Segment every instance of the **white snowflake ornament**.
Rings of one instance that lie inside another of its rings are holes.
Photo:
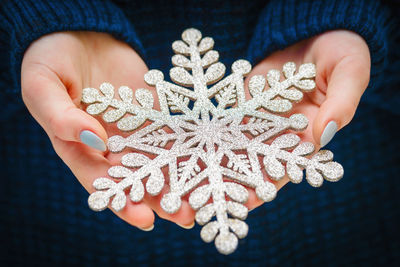
[[[118,90],[119,98],[115,98],[113,85],[106,83],[101,84],[100,89],[84,88],[82,101],[88,105],[87,112],[96,115],[104,112],[103,119],[107,122],[117,122],[117,127],[123,131],[134,131],[126,138],[116,135],[109,139],[108,147],[111,152],[131,151],[122,157],[121,165],[111,167],[107,172],[112,178],[97,178],[92,185],[97,191],[91,194],[88,200],[89,206],[96,211],[104,210],[111,201],[111,207],[117,211],[123,209],[127,200],[126,191],[131,201],[138,202],[143,199],[145,191],[154,196],[159,194],[168,180],[169,192],[162,197],[160,205],[167,213],[175,213],[180,209],[182,196],[189,195],[189,204],[196,211],[195,220],[202,226],[201,237],[205,242],[214,241],[219,253],[230,254],[237,248],[238,238],[244,238],[249,231],[245,221],[249,210],[244,204],[248,199],[248,188],[254,189],[258,198],[266,202],[275,199],[277,189],[271,180],[278,181],[287,175],[293,183],[301,182],[305,168],[306,180],[313,186],[321,186],[323,180],[338,181],[343,175],[342,165],[332,161],[333,155],[330,151],[322,150],[309,157],[315,151],[312,143],[300,143],[300,138],[294,133],[284,133],[288,130],[301,131],[307,127],[308,121],[303,114],[294,114],[288,118],[265,112],[282,113],[291,110],[293,102],[301,101],[304,92],[314,90],[315,64],[301,64],[296,73],[296,65],[290,62],[283,65],[284,80],[278,70],[270,70],[266,77],[257,74],[249,80],[250,99],[245,98],[244,78],[251,70],[251,64],[245,60],[237,60],[232,65],[232,74],[224,78],[225,66],[218,62],[219,54],[213,48],[214,42],[212,38],[203,38],[197,29],[186,29],[182,35],[182,41],[176,41],[171,45],[176,54],[172,58],[173,67],[170,71],[170,77],[176,84],[165,81],[162,72],[151,69],[144,77],[146,83],[156,88],[160,110],[153,109],[154,101],[152,94],[147,89],[137,89],[134,95],[130,88],[121,86]],[[139,105],[132,103],[134,96]],[[144,186],[142,181],[147,178]]]

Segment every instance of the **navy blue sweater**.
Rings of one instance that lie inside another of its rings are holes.
[[[222,264],[236,266],[247,264],[256,266],[277,265],[364,265],[400,265],[400,202],[397,197],[400,193],[400,144],[398,140],[400,68],[399,35],[399,3],[395,1],[352,1],[338,0],[316,1],[285,0],[261,1],[117,1],[85,0],[58,1],[54,0],[3,0],[0,4],[0,103],[2,115],[0,119],[0,157],[1,175],[0,198],[0,264],[59,265],[63,264],[88,265],[134,264],[163,265],[207,265]],[[188,27],[194,27],[214,38],[223,63],[229,65],[238,58],[246,58],[255,64],[273,52],[305,39],[332,29],[348,29],[360,34],[368,44],[372,59],[371,83],[363,97],[353,122],[337,134],[329,146],[335,153],[336,160],[342,163],[346,171],[344,179],[337,183],[325,183],[321,189],[315,189],[304,183],[299,185],[289,184],[280,191],[276,200],[252,211],[247,220],[250,227],[249,236],[241,241],[236,252],[228,256],[219,255],[213,245],[203,243],[199,236],[200,227],[187,231],[168,221],[156,220],[153,232],[143,232],[123,222],[109,211],[94,213],[87,208],[87,193],[55,153],[45,133],[29,114],[22,102],[20,94],[20,69],[24,51],[37,38],[53,32],[71,30],[88,30],[109,33],[131,45],[144,59],[149,68],[158,68],[165,72],[170,68],[171,42],[180,38],[180,33]]]

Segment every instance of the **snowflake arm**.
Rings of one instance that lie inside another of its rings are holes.
[[[121,210],[127,203],[126,191],[132,202],[142,201],[145,191],[154,196],[159,194],[169,178],[169,192],[162,196],[160,205],[166,212],[173,213],[179,211],[184,195],[189,195],[189,204],[196,211],[195,220],[202,225],[201,236],[206,243],[214,241],[218,251],[224,254],[232,253],[237,247],[238,239],[247,236],[248,226],[244,221],[247,216],[248,187],[254,189],[258,198],[266,202],[275,199],[277,190],[272,181],[277,181],[287,175],[293,183],[300,183],[305,169],[305,178],[313,187],[321,186],[323,180],[338,181],[343,175],[342,165],[332,161],[333,155],[330,151],[322,150],[311,156],[315,149],[312,143],[300,143],[300,138],[294,133],[286,134],[286,130],[303,131],[309,122],[303,114],[294,114],[287,118],[278,114],[290,111],[294,103],[301,101],[304,93],[314,89],[315,66],[310,63],[300,65],[298,70],[293,62],[282,65],[283,80],[280,71],[271,69],[266,76],[256,75],[249,80],[250,99],[245,98],[244,78],[251,70],[250,62],[238,60],[231,65],[232,73],[224,78],[226,67],[218,61],[220,55],[213,49],[214,41],[208,37],[203,38],[197,29],[188,29],[182,33],[182,40],[173,42],[172,47],[176,54],[172,58],[173,68],[169,71],[173,83],[165,81],[162,72],[158,70],[150,70],[144,77],[146,83],[156,88],[160,109],[155,111],[153,95],[147,89],[137,89],[134,95],[131,89],[123,86],[118,89],[119,100],[115,97],[112,85],[105,83],[98,89],[84,88],[82,101],[88,105],[87,112],[93,115],[104,113],[103,118],[105,122],[116,122],[119,129],[125,131],[133,131],[128,137],[114,136],[109,139],[108,147],[111,152],[130,151],[121,158],[121,165],[111,167],[107,172],[112,179],[101,177],[94,181],[93,186],[97,191],[91,194],[88,201],[91,208],[98,211],[106,208],[109,203],[114,210]],[[132,104],[134,96],[140,105]],[[164,177],[165,168],[170,177]]]

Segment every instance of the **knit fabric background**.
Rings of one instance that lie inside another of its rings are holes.
[[[294,266],[400,266],[400,155],[399,129],[400,44],[398,19],[399,1],[347,1],[343,0],[309,1],[292,0],[274,1],[127,1],[73,0],[69,1],[43,0],[4,1],[0,3],[0,153],[0,189],[0,266],[56,266],[60,265],[103,266],[131,265],[172,266]],[[279,191],[276,199],[250,212],[247,220],[250,230],[248,236],[239,242],[238,250],[229,256],[220,255],[212,244],[205,244],[200,237],[200,226],[185,230],[170,222],[156,218],[154,231],[143,232],[125,223],[108,210],[98,213],[91,211],[87,205],[88,194],[54,151],[47,136],[25,108],[20,95],[20,70],[23,53],[32,41],[48,33],[69,30],[89,30],[109,33],[131,45],[144,59],[149,69],[156,68],[168,73],[172,53],[171,42],[179,39],[182,31],[190,26],[215,39],[215,49],[220,52],[220,61],[229,67],[235,59],[244,58],[255,64],[272,52],[331,29],[347,29],[357,32],[365,39],[370,49],[372,61],[371,81],[352,122],[337,134],[327,148],[335,152],[335,159],[345,167],[344,179],[336,183],[325,182],[321,188],[315,189],[304,182],[298,185],[289,184]]]

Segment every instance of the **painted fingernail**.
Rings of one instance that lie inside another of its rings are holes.
[[[147,228],[139,228],[140,230],[148,232],[148,231],[152,231],[154,228],[154,224],[149,227]]]
[[[194,227],[195,223],[193,222],[189,225],[182,225],[177,223],[177,225],[185,229],[190,229]]]
[[[323,147],[327,145],[332,139],[336,133],[338,129],[337,123],[333,121],[330,121],[326,126],[322,134],[320,139],[320,143],[321,147]]]
[[[80,138],[81,142],[95,149],[102,151],[106,151],[106,146],[103,140],[98,136],[94,133],[88,130],[85,130],[80,133]]]

